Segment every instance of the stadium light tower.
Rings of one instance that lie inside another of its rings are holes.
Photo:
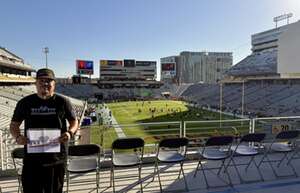
[[[273,20],[275,23],[275,28],[276,28],[279,26],[277,25],[279,21],[286,20],[287,20],[287,24],[289,24],[289,18],[290,18],[294,15],[291,13],[287,13],[289,14],[285,14],[274,17]]]
[[[48,57],[47,56],[49,52],[49,48],[48,47],[44,47],[46,48],[43,48],[43,52],[45,53],[46,64],[46,68],[48,68]]]

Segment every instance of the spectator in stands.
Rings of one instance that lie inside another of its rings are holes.
[[[66,157],[66,144],[74,134],[78,127],[78,122],[74,111],[69,100],[61,96],[54,93],[55,89],[55,76],[53,70],[46,68],[38,70],[36,74],[36,85],[37,93],[28,96],[22,99],[17,104],[12,119],[10,127],[11,134],[19,145],[24,145],[25,149],[25,156],[23,161],[22,182],[24,193],[62,193],[64,180]],[[29,131],[40,129],[38,128],[44,128],[52,131],[56,129],[61,135],[57,137],[56,144],[59,150],[52,153],[45,152],[31,153],[28,151],[30,143]],[[20,130],[20,125],[24,121],[25,125],[24,136]],[[69,123],[69,128],[67,128],[67,120]]]

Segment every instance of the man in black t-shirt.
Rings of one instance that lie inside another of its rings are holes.
[[[44,68],[37,71],[36,78],[36,85],[37,93],[25,97],[18,102],[15,109],[10,126],[10,130],[17,143],[17,144],[24,145],[25,151],[25,156],[23,161],[22,180],[22,184],[24,193],[62,193],[63,188],[66,156],[66,143],[74,134],[78,127],[78,121],[74,111],[69,100],[59,95],[55,94],[55,77],[53,71],[47,68]],[[21,135],[20,126],[24,120],[24,134]],[[67,120],[69,124],[69,128],[67,128]]]

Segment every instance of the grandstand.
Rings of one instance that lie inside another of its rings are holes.
[[[298,66],[299,60],[294,60],[300,55],[295,52],[300,46],[296,32],[300,31],[300,21],[295,23],[286,25],[252,35],[252,53],[225,72],[225,78],[217,84],[204,84],[200,83],[191,85],[181,93],[179,97],[181,97],[188,101],[195,103],[199,106],[216,109],[221,109],[224,111],[235,114],[255,116],[291,116],[300,114],[299,102],[298,99],[300,95],[300,79]],[[220,106],[220,101],[222,101],[222,109]],[[182,84],[180,87],[184,87]]]
[[[227,75],[236,76],[249,76],[253,75],[274,76],[272,77],[277,76],[276,70],[277,68],[277,50],[273,50],[269,51],[265,51],[251,54],[231,68],[232,69],[228,70]]]
[[[99,101],[126,100],[133,100],[145,98],[149,97],[153,97],[155,98],[159,97],[163,89],[157,88],[149,88],[140,86],[136,87],[132,87],[128,88],[124,87],[102,88],[97,84],[73,84],[57,83],[56,90],[59,93],[73,97],[79,99],[87,100],[92,101]]]
[[[270,116],[291,116],[299,114],[299,105],[300,89],[299,80],[288,80],[294,84],[288,84],[283,80],[277,80],[276,82],[264,83],[264,80],[259,80],[253,81],[244,82],[244,108],[243,110],[245,115]],[[198,106],[207,107],[218,109],[220,108],[220,85],[196,84],[189,87],[184,93],[180,96],[187,100],[198,104]],[[243,83],[222,83],[222,95],[223,105],[222,110],[232,113],[241,114],[242,112],[242,91]]]
[[[238,77],[248,77],[262,78],[271,77],[276,78],[281,77],[291,77],[295,78],[295,74],[299,73],[298,62],[298,55],[296,51],[300,46],[300,42],[297,41],[298,37],[297,33],[300,29],[300,21],[269,30],[252,35],[252,53],[248,56],[239,62],[227,71],[226,70],[227,79],[234,79]]]

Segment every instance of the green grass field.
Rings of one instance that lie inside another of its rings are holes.
[[[183,122],[184,121],[203,121],[216,120],[215,122],[193,123],[188,124],[186,136],[190,138],[197,138],[212,135],[217,135],[229,133],[234,133],[233,126],[241,133],[249,131],[249,124],[240,122],[219,123],[220,115],[219,113],[207,111],[207,110],[190,107],[186,103],[181,101],[161,100],[157,100],[155,101],[138,101],[111,103],[107,104],[113,115],[122,129],[126,136],[136,136],[143,137],[149,144],[158,141],[163,136],[179,135],[180,130],[179,124]],[[108,147],[114,139],[118,137],[113,127],[93,125],[91,133],[91,141],[94,143],[98,143]],[[142,125],[142,123],[164,122],[175,122],[173,121],[180,122],[176,124],[146,125]],[[234,119],[234,117],[222,114],[222,120]],[[129,124],[137,124],[133,126],[125,126]],[[98,137],[102,135],[102,138]]]

